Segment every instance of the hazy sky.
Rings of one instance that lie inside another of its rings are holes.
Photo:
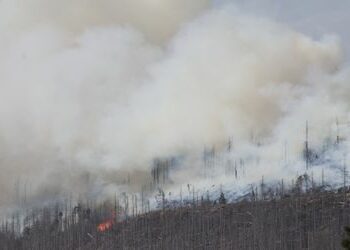
[[[350,0],[307,0],[303,1],[299,0],[217,0],[216,3],[226,3],[231,2],[236,4],[238,8],[252,13],[256,15],[266,16],[277,21],[287,23],[297,30],[308,34],[316,38],[318,38],[325,34],[337,34],[341,39],[342,43],[348,55],[350,54],[350,34],[348,25],[350,24]]]

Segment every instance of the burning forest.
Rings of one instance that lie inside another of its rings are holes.
[[[305,2],[266,0],[127,0],[31,0],[23,1],[1,0],[0,8],[0,249],[268,249],[340,249],[345,236],[344,227],[350,226],[349,207],[348,153],[350,148],[350,99],[349,34],[348,29],[350,5],[349,1],[312,0]]]

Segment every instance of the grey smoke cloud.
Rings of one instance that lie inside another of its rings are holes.
[[[3,20],[1,24],[4,30],[8,29],[10,33],[18,34],[24,31],[29,31],[37,27],[48,27],[69,33],[78,34],[94,27],[125,26],[131,26],[140,31],[149,39],[155,42],[165,41],[174,34],[181,25],[192,18],[210,5],[210,0],[197,0],[191,1],[181,0],[177,1],[169,0],[106,0],[96,1],[92,0],[82,1],[71,1],[67,0],[59,1],[52,0],[10,1],[5,0],[0,3],[0,12]]]
[[[100,192],[118,191],[118,185],[128,174],[133,176],[135,189],[147,181],[151,163],[154,158],[200,153],[204,146],[222,148],[230,136],[236,144],[243,146],[235,154],[259,154],[262,163],[249,181],[260,178],[262,172],[278,177],[284,171],[272,163],[281,159],[281,147],[287,139],[290,156],[298,157],[302,149],[304,123],[309,119],[314,146],[321,144],[329,134],[329,130],[337,116],[342,121],[348,121],[348,70],[343,67],[344,57],[339,38],[329,35],[314,39],[289,27],[250,13],[242,14],[239,6],[224,5],[220,7],[212,6],[209,1],[150,1],[86,1],[32,1],[1,1],[0,6],[0,33],[3,38],[0,42],[0,136],[1,204],[8,204],[14,199],[14,184],[18,179],[31,185],[31,197],[42,197],[69,192],[96,194]],[[197,174],[198,161],[185,164],[189,175],[179,173],[179,183]],[[265,145],[258,149],[251,143],[252,134]]]

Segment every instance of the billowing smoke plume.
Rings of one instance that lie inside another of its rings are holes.
[[[334,133],[335,120],[347,122],[349,107],[349,73],[342,65],[342,53],[337,38],[329,36],[316,41],[285,26],[260,18],[240,14],[233,6],[211,7],[210,1],[162,0],[45,1],[41,0],[19,1],[4,1],[0,2],[0,86],[0,170],[1,204],[10,204],[19,188],[27,188],[28,196],[44,198],[63,193],[94,193],[109,189],[118,181],[131,176],[139,186],[148,178],[152,161],[156,158],[200,154],[205,147],[224,148],[230,137],[236,150],[233,157],[243,157],[254,154],[259,157],[260,162],[250,179],[260,178],[262,174],[276,177],[289,174],[278,163],[283,157],[285,148],[291,160],[298,159],[303,149],[305,123],[308,119],[313,146],[318,147]],[[195,176],[198,162],[193,158],[183,165],[186,174],[177,174],[177,182],[183,183]]]

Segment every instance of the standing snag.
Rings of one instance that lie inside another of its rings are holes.
[[[225,197],[223,192],[221,192],[219,199],[219,204],[226,204],[227,202],[226,198]]]

